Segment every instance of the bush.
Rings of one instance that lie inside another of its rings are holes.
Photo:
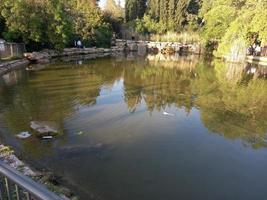
[[[165,32],[166,30],[166,29],[165,25],[161,22],[157,22],[154,20],[148,15],[144,15],[143,19],[139,19],[135,20],[134,24],[134,28],[137,33],[144,34],[161,34]]]
[[[101,26],[94,31],[95,35],[94,38],[96,47],[100,47],[109,48],[111,45],[112,34],[112,30],[110,26],[106,24],[105,24]]]

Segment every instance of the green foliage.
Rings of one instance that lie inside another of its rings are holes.
[[[115,0],[107,0],[104,8],[104,12],[109,15],[113,18],[118,20],[119,19],[123,18],[124,16],[124,11],[122,7],[120,5],[116,4]]]
[[[6,27],[5,25],[5,21],[3,17],[0,15],[0,37],[3,37],[3,35],[2,35]],[[1,12],[1,11],[0,10],[0,12]]]
[[[110,24],[112,28],[112,30],[118,35],[116,36],[120,36],[121,32],[121,28],[124,21],[124,9],[118,4],[116,4],[115,0],[107,0],[104,9],[104,20],[105,22]]]
[[[204,35],[206,39],[212,38],[213,39],[221,39],[224,34],[226,29],[227,29],[232,21],[233,20],[234,20],[236,14],[236,10],[233,8],[229,6],[224,5],[220,5],[218,6],[217,6],[208,12],[204,15],[204,19],[206,22],[204,29]],[[223,9],[223,13],[222,11]]]
[[[200,0],[148,0],[146,6],[144,6],[138,6],[138,0],[127,0],[126,3],[125,14],[126,12],[126,21],[135,21],[135,28],[136,32],[141,33],[152,33],[161,34],[165,33],[169,31],[174,32],[180,32],[186,30],[197,30],[201,21],[198,16],[198,14],[200,7]],[[137,15],[139,7],[143,9],[141,15]],[[145,7],[147,7],[144,13],[143,11]]]
[[[126,0],[125,5],[125,18],[126,22],[132,21],[138,18],[142,18],[146,10],[146,0]]]
[[[95,31],[95,45],[98,47],[103,47],[107,48],[110,47],[112,35],[111,29],[108,24],[104,24],[100,27],[98,27]]]
[[[138,33],[143,33],[143,34],[148,32],[146,25],[145,25],[143,20],[139,19],[138,19],[136,20],[135,21],[135,31]]]
[[[49,1],[47,5],[48,7],[48,11],[47,9],[48,15],[52,18],[48,21],[52,21],[48,27],[47,32],[48,41],[57,49],[62,49],[70,43],[73,36],[73,29],[72,24],[71,17],[68,12],[64,11],[66,9],[62,0],[55,0],[53,1]]]
[[[56,48],[61,49],[70,42],[71,35],[72,31],[71,26],[70,16],[68,14],[63,0],[49,1],[42,1],[37,3],[33,3],[30,1],[18,1],[4,0],[4,4],[3,9],[1,13],[6,22],[7,28],[8,28],[4,34],[4,35],[7,40],[24,42],[27,44],[33,43],[45,44],[45,46],[51,46]]]
[[[79,36],[84,40],[87,40],[93,37],[94,37],[94,30],[96,29],[103,24],[103,15],[101,15],[101,13],[99,9],[89,5],[85,2],[86,3],[80,3],[74,11],[76,16],[75,17],[74,25],[75,27],[75,33]]]
[[[167,31],[181,31],[182,29],[189,28],[197,26],[198,22],[198,13],[200,6],[200,2],[197,0],[152,0],[148,1],[148,8],[147,12],[151,17],[153,19],[160,23],[164,24],[165,29],[165,33]]]
[[[9,41],[22,42],[26,43],[27,46],[41,48],[46,47],[50,48],[61,49],[72,44],[72,40],[78,37],[84,40],[94,40],[94,38],[99,38],[99,33],[104,31],[95,31],[104,26],[109,27],[111,32],[111,26],[106,26],[103,14],[98,7],[96,7],[95,3],[89,3],[85,0],[84,1],[78,0],[73,1],[69,0],[41,0],[43,1],[31,0],[18,1],[8,0],[4,0],[0,7],[0,30],[2,30],[4,38]],[[111,42],[106,41],[111,37],[100,37],[104,40],[98,43],[103,43],[107,44]]]
[[[37,42],[42,42],[46,40],[42,30],[46,29],[44,22],[44,19],[42,22],[40,19],[44,18],[45,14],[41,4],[32,4],[27,1],[20,1],[4,0],[4,6],[1,13],[5,20],[6,20],[6,24],[8,28],[7,32],[3,34],[8,38],[6,39],[15,40],[21,38],[27,43],[31,40]]]
[[[171,32],[167,32],[167,33],[160,35],[162,34],[155,34],[151,36],[151,40],[153,41],[166,42],[179,42],[183,44],[201,43],[201,39],[198,33],[194,32],[187,32],[179,33]]]
[[[266,12],[267,6],[267,1],[265,0],[260,1],[254,0],[212,0],[204,0],[200,12],[200,16],[205,20],[205,24],[202,31],[203,35],[206,40],[215,40],[219,41],[218,49],[215,53],[216,56],[221,57],[227,57],[227,59],[238,58],[234,61],[240,61],[244,58],[245,54],[245,49],[255,41],[255,39],[261,40],[264,45],[267,41],[267,23],[266,25],[267,16]],[[257,35],[257,38],[254,36]]]
[[[164,33],[166,29],[163,23],[162,22],[158,22],[153,19],[148,15],[143,15],[145,16],[141,19],[139,19],[135,20],[135,31],[138,33],[144,34],[149,33],[154,33],[152,34],[159,33]]]

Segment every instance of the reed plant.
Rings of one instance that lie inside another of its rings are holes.
[[[150,36],[151,41],[164,42],[178,42],[184,44],[190,44],[197,43],[201,43],[201,39],[199,34],[196,32],[183,32],[179,33],[173,32],[168,32],[164,34],[154,34]]]

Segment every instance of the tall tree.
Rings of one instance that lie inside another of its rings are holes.
[[[125,9],[125,18],[127,22],[132,21],[138,18],[142,18],[144,14],[146,11],[146,0],[126,0]]]
[[[189,24],[189,21],[193,19],[197,18],[198,13],[200,6],[200,0],[150,0],[148,1],[148,5],[147,14],[149,15],[155,20],[159,22],[165,26],[166,30],[178,31],[182,29],[185,25]]]
[[[115,19],[118,19],[123,17],[124,16],[123,12],[124,12],[122,7],[121,6],[119,2],[118,4],[114,1],[116,0],[107,0],[105,5],[104,8],[105,13],[106,13]]]
[[[161,0],[160,3],[160,20],[167,23],[168,22],[169,14],[169,0]]]
[[[0,15],[0,37],[3,37],[3,33],[5,29],[5,22],[4,18]]]
[[[26,44],[33,43],[49,46],[57,48],[62,48],[69,43],[71,28],[70,16],[66,8],[66,0],[53,0],[55,1],[45,0],[41,1],[35,0],[14,1],[12,0],[4,0],[4,4],[2,12],[2,16],[4,17],[7,27],[7,29],[4,35],[8,40],[25,42]]]
[[[75,23],[74,21],[75,30],[76,34],[82,38],[83,40],[87,40],[93,36],[94,32],[95,29],[103,24],[104,19],[99,8],[95,7],[95,5],[87,2],[89,1],[87,0],[78,0],[76,9],[73,10],[73,14],[75,17]]]
[[[154,19],[158,21],[160,16],[160,0],[148,0],[147,7],[147,13]]]

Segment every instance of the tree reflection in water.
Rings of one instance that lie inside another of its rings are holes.
[[[195,57],[175,57],[170,60],[151,56],[147,60],[141,59],[103,59],[86,62],[80,66],[70,63],[55,63],[50,65],[44,70],[36,72],[18,71],[5,75],[1,80],[0,97],[1,120],[5,122],[9,130],[14,134],[27,129],[31,120],[50,121],[58,122],[63,131],[65,119],[72,116],[80,107],[92,106],[96,104],[103,88],[112,88],[116,81],[123,80],[123,99],[128,108],[129,114],[134,112],[143,101],[148,112],[161,111],[170,106],[181,108],[190,113],[193,108],[200,110],[202,123],[212,132],[220,134],[229,139],[242,139],[245,143],[257,148],[267,146],[266,132],[267,128],[267,92],[266,69],[262,66],[228,64],[216,61],[210,63]],[[25,142],[25,145],[32,146],[35,142]],[[35,154],[44,154],[44,152],[34,150]]]

